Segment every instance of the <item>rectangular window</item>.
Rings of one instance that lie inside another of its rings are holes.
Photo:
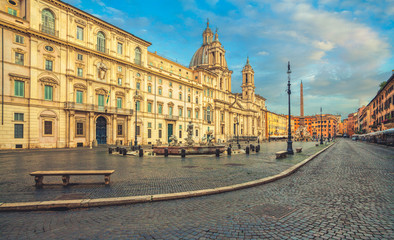
[[[140,136],[140,126],[137,126],[137,135]]]
[[[158,83],[159,81],[159,84],[162,84],[162,79],[159,79]]]
[[[48,100],[52,101],[53,99],[53,87],[51,86],[45,85],[45,98],[43,99]]]
[[[122,72],[122,66],[118,66],[118,72]]]
[[[44,135],[52,135],[52,121],[44,121]]]
[[[140,101],[137,101],[136,103],[136,107],[137,111],[140,111]]]
[[[122,124],[118,124],[117,127],[117,134],[118,136],[122,136],[123,134],[123,125]]]
[[[15,63],[19,65],[24,65],[24,54],[16,52],[15,53]]]
[[[15,16],[17,16],[17,10],[10,8],[8,8],[8,14]]]
[[[162,89],[160,87],[158,90],[158,94],[161,95],[162,95]]]
[[[50,71],[54,70],[53,69],[53,61],[49,60],[45,60],[45,70]]]
[[[100,94],[98,96],[98,106],[104,106],[104,95]]]
[[[151,93],[152,89],[152,88],[149,84],[148,88],[148,92]]]
[[[83,92],[79,90],[77,90],[76,93],[76,103],[83,103]]]
[[[160,128],[158,134],[160,136],[158,136],[161,140],[162,136],[162,130]]]
[[[77,71],[78,78],[79,77],[83,77],[83,69],[82,68],[78,68]]]
[[[187,113],[188,118],[191,118],[191,110],[188,110]]]
[[[24,121],[24,113],[14,113],[14,121]]]
[[[22,81],[15,80],[14,83],[14,95],[20,97],[24,97],[24,82]]]
[[[172,116],[173,112],[173,107],[170,106],[169,109],[169,116]]]
[[[152,103],[148,102],[147,108],[149,109],[147,109],[148,113],[151,113],[152,111]]]
[[[82,54],[78,54],[77,57],[77,58],[79,61],[83,61],[83,55]]]
[[[118,78],[118,85],[121,86],[122,84],[122,78]]]
[[[196,137],[198,137],[198,130],[196,128]]]
[[[199,111],[196,111],[196,119],[200,118],[199,117]]]
[[[181,140],[182,136],[182,131],[179,131],[179,137]]]
[[[137,90],[140,90],[140,83],[138,82],[137,81],[136,86]]]
[[[118,109],[122,108],[122,98],[118,97],[117,100],[117,107]]]
[[[83,135],[83,123],[81,122],[77,122],[76,127],[76,135],[80,136]]]
[[[123,52],[123,44],[122,43],[118,43],[117,46],[117,52],[118,54],[122,54]]]
[[[24,44],[24,37],[19,35],[15,35],[15,42],[19,43]]]
[[[182,117],[182,109],[180,107],[179,112],[179,117]]]
[[[14,138],[23,138],[23,124],[14,124]]]
[[[152,136],[152,129],[149,128],[148,131],[148,138],[151,138]]]
[[[158,113],[161,114],[162,114],[162,110],[163,106],[162,105],[158,105]]]
[[[77,26],[77,39],[79,40],[83,40],[83,30],[85,30],[81,27]]]

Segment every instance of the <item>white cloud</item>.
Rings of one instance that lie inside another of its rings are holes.
[[[269,53],[265,51],[262,51],[258,52],[258,55],[263,55],[261,56],[269,55]]]

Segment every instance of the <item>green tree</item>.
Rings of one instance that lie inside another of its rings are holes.
[[[379,91],[383,89],[387,83],[387,81],[384,81],[380,83],[379,86],[380,87]]]

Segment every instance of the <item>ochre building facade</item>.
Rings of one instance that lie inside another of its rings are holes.
[[[232,71],[228,69],[225,54],[225,50],[219,40],[218,33],[213,33],[208,24],[203,34],[203,43],[193,56],[188,68],[147,50],[151,43],[63,2],[52,0],[0,0],[0,23],[2,30],[2,115],[0,149],[27,148],[53,148],[87,146],[98,144],[112,144],[127,145],[134,141],[136,134],[138,144],[148,144],[167,143],[170,136],[175,135],[181,143],[186,136],[186,126],[191,121],[194,126],[194,140],[198,143],[207,132],[212,132],[218,142],[233,140],[237,135],[262,140],[266,137],[266,114],[265,99],[255,93],[254,78],[254,70],[247,59],[243,72],[242,93],[231,93],[231,79]]]

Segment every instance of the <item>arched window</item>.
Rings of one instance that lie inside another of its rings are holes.
[[[138,46],[135,50],[135,64],[141,65],[141,51],[139,47]]]
[[[42,32],[53,35],[55,35],[55,18],[53,13],[48,9],[44,9],[42,12]]]
[[[105,37],[104,33],[100,31],[100,32],[97,33],[97,50],[101,52],[105,52]]]

